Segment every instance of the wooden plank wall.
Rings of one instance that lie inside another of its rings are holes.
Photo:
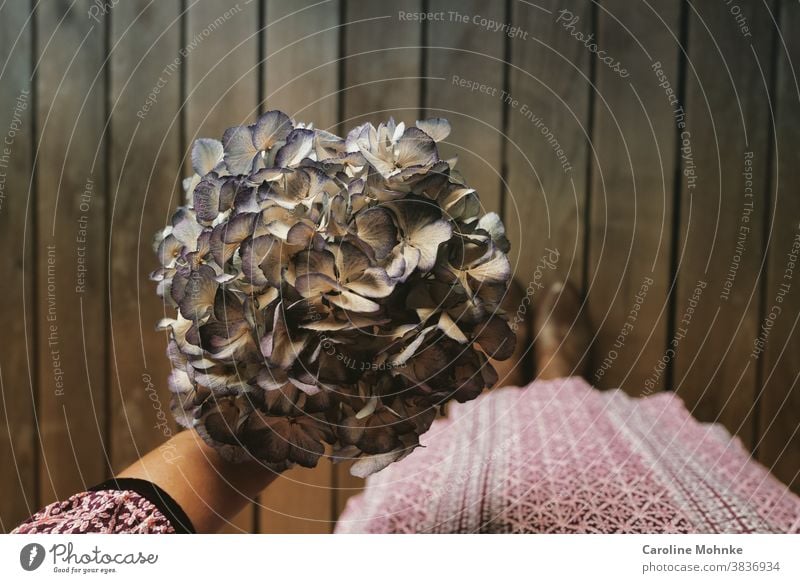
[[[587,236],[587,292],[588,314],[596,332],[597,361],[593,381],[602,387],[621,387],[632,394],[641,394],[651,367],[663,354],[668,325],[668,292],[670,285],[670,239],[676,134],[672,108],[653,71],[654,64],[669,80],[677,81],[679,51],[675,39],[679,32],[680,1],[670,0],[653,4],[614,0],[597,5],[597,43],[622,64],[620,68],[599,62],[595,64],[596,94],[593,101],[593,154],[590,164],[590,206]],[[663,388],[663,378],[651,390]],[[613,363],[605,368],[603,361]]]
[[[796,65],[800,60],[800,39],[796,33],[800,28],[800,5],[793,2],[781,2],[779,14],[781,36],[776,40],[777,54],[773,108],[777,120],[775,124],[774,161],[776,171],[769,193],[773,203],[766,217],[769,242],[760,315],[761,330],[770,329],[765,323],[773,322],[759,372],[757,387],[759,392],[754,413],[757,439],[756,447],[760,461],[784,482],[792,485],[796,492],[800,489],[800,425],[797,420],[800,409],[800,325],[800,295],[798,288],[796,255],[800,240],[800,162],[800,89]]]
[[[144,0],[123,3],[113,12],[110,40],[114,51],[110,68],[110,202],[108,255],[110,296],[110,380],[111,419],[110,446],[113,469],[118,472],[145,452],[160,444],[175,430],[168,409],[169,396],[166,381],[170,366],[163,358],[164,338],[153,326],[152,317],[164,311],[162,300],[152,294],[152,284],[147,275],[152,255],[152,233],[161,226],[173,206],[180,200],[179,185],[183,173],[180,169],[183,157],[178,113],[181,105],[181,78],[168,67],[181,45],[181,8],[177,3],[152,3]],[[155,96],[155,103],[148,107],[147,99]]]
[[[0,229],[8,252],[0,254],[0,277],[6,283],[3,313],[7,336],[0,354],[0,530],[7,531],[34,508],[105,478],[175,431],[167,410],[165,339],[153,326],[164,313],[147,277],[154,265],[150,239],[179,201],[191,143],[276,107],[320,127],[342,131],[366,120],[414,121],[424,116],[448,116],[455,129],[441,149],[480,192],[485,208],[502,213],[508,228],[516,277],[535,299],[540,284],[567,278],[580,289],[595,332],[589,379],[602,388],[619,386],[635,396],[676,389],[699,420],[721,422],[783,481],[800,492],[800,388],[800,285],[795,257],[800,226],[800,86],[798,82],[800,7],[790,0],[727,4],[680,0],[645,2],[399,0],[391,3],[353,0],[129,0],[106,10],[90,0],[62,3],[9,0],[0,5]],[[225,529],[229,532],[330,532],[347,499],[363,486],[342,467],[323,462],[314,470],[289,472]],[[443,15],[425,23],[403,15],[423,11]],[[488,21],[514,25],[505,33],[488,28]],[[543,268],[542,256],[558,260]]]
[[[689,331],[678,347],[675,365],[675,388],[698,418],[708,421],[719,420],[741,437],[750,448],[754,445],[753,406],[756,394],[756,367],[749,357],[758,328],[760,295],[759,274],[764,252],[763,221],[768,208],[769,142],[769,109],[766,98],[772,71],[771,20],[766,10],[754,3],[742,7],[753,36],[745,37],[737,27],[731,26],[731,14],[723,4],[693,3],[688,18],[688,59],[693,66],[686,76],[687,121],[691,129],[691,148],[697,175],[694,187],[685,181],[680,193],[680,247],[682,252],[675,319],[676,330],[699,281],[706,284],[700,300],[702,308],[693,315]],[[748,158],[752,174],[752,193],[747,193],[744,174]]]
[[[583,288],[586,187],[586,164],[591,153],[590,136],[590,111],[592,68],[589,53],[554,24],[560,10],[567,10],[584,22],[591,22],[593,11],[590,4],[579,0],[564,2],[550,0],[533,4],[513,2],[512,23],[529,34],[510,40],[509,102],[505,102],[508,140],[504,147],[507,170],[507,184],[504,203],[504,220],[512,246],[512,262],[516,276],[535,301],[543,286],[557,278],[567,279],[579,288]],[[541,268],[545,247],[556,251],[554,269]],[[561,156],[554,150],[554,146],[564,151]]]
[[[39,503],[47,503],[103,480],[108,474],[107,432],[109,425],[108,355],[107,232],[108,191],[107,144],[107,23],[87,18],[90,0],[79,0],[74,3],[38,4],[34,15],[36,30],[36,68],[35,225],[36,321],[38,385],[38,416],[41,451],[39,467]]]
[[[35,399],[36,377],[35,327],[31,319],[35,313],[32,287],[34,263],[34,240],[32,214],[35,210],[32,178],[34,99],[32,78],[34,37],[29,6],[23,3],[12,3],[0,12],[0,113],[0,230],[4,235],[3,241],[15,241],[13,252],[0,253],[0,281],[5,282],[4,291],[7,303],[3,311],[4,327],[10,341],[4,341],[0,353],[0,426],[0,491],[0,532],[7,531],[37,507],[38,454],[39,444],[36,435]]]

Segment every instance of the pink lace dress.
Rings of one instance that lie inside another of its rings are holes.
[[[350,499],[336,526],[337,533],[462,533],[485,532],[512,533],[759,533],[800,531],[800,499],[759,465],[721,425],[697,423],[675,394],[667,392],[636,400],[619,391],[598,392],[579,377],[546,382],[538,381],[525,388],[509,387],[485,393],[475,401],[453,407],[448,418],[437,420],[422,440],[424,448],[369,478],[364,492]]]
[[[177,503],[162,489],[148,481],[129,478],[111,479],[87,492],[78,493],[66,500],[54,502],[32,516],[12,532],[22,534],[71,534],[94,533],[119,534],[156,534],[193,533],[194,529],[189,519]]]

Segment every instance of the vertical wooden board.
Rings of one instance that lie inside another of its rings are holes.
[[[318,0],[273,0],[267,4],[265,37],[265,82],[264,93],[267,109],[280,109],[298,121],[311,122],[316,127],[335,132],[339,99],[338,89],[339,59],[339,25],[340,5],[338,0],[333,0],[320,4]]]
[[[106,427],[107,377],[106,197],[104,40],[106,20],[89,18],[90,0],[37,5],[37,120],[38,142],[36,165],[38,246],[34,260],[38,271],[37,303],[38,309],[39,427],[42,445],[40,488],[40,504],[63,498],[102,480],[108,471],[104,440]]]
[[[299,534],[322,534],[332,532],[334,524],[333,506],[334,494],[333,486],[334,478],[334,468],[329,457],[323,456],[315,468],[294,468],[283,473],[270,485],[260,498],[259,532],[264,533]]]
[[[431,0],[427,10],[442,17],[427,24],[425,43],[427,54],[427,62],[424,104],[426,117],[444,117],[450,120],[454,131],[439,148],[441,157],[448,158],[456,154],[459,158],[457,168],[471,187],[476,189],[486,210],[501,212],[501,162],[503,138],[503,104],[500,92],[503,88],[505,67],[504,54],[506,35],[481,25],[484,20],[505,24],[508,18],[504,2],[473,0],[455,2],[451,0]],[[473,91],[465,85],[469,82],[476,82],[498,90],[489,92]]]
[[[110,103],[111,107],[110,178],[111,205],[109,242],[110,320],[111,348],[110,352],[111,446],[113,468],[117,472],[171,436],[174,430],[169,407],[168,375],[170,370],[164,334],[155,330],[156,323],[165,315],[165,308],[148,276],[157,265],[152,243],[155,232],[164,225],[169,212],[181,200],[178,193],[181,178],[180,125],[180,69],[174,65],[174,59],[180,58],[180,6],[178,2],[151,3],[145,0],[135,0],[115,6],[112,21]]]
[[[770,71],[772,24],[763,6],[752,3],[740,5],[750,33],[745,35],[724,3],[690,3],[686,99],[688,142],[682,157],[682,180],[677,304],[675,328],[681,327],[681,310],[701,281],[706,283],[685,338],[680,340],[674,362],[675,389],[700,421],[720,421],[749,446],[753,446],[753,406],[755,398],[756,368],[749,357],[758,328],[759,270],[763,254],[761,229],[766,203],[768,113],[766,94]],[[752,152],[752,193],[748,193],[745,175],[747,152]]]
[[[342,30],[344,37],[344,84],[342,88],[343,112],[342,124],[346,130],[368,121],[376,124],[393,116],[398,121],[413,123],[417,118],[420,108],[420,94],[422,27],[419,21],[405,15],[420,13],[423,4],[421,0],[400,0],[390,3],[345,0],[345,17]]]
[[[265,87],[266,109],[282,109],[298,121],[314,123],[315,127],[336,131],[338,104],[338,91],[339,3],[335,1],[318,5],[316,0],[280,0],[267,3],[267,27],[265,33]],[[328,459],[323,458],[315,469],[297,468],[282,474],[260,497],[259,531],[265,533],[327,533],[332,531],[333,469]]]
[[[777,77],[775,101],[776,119],[775,127],[777,176],[771,194],[774,204],[769,222],[769,262],[764,310],[754,346],[764,351],[751,357],[763,359],[759,386],[761,390],[758,426],[760,430],[757,447],[760,460],[781,480],[800,494],[800,388],[797,383],[800,372],[800,266],[797,255],[800,244],[800,198],[796,195],[800,190],[800,95],[797,66],[800,61],[800,40],[795,33],[800,27],[800,4],[786,1],[781,6],[781,27],[785,46],[779,41],[776,73]]]
[[[514,274],[534,303],[542,288],[552,278],[568,279],[580,288],[582,283],[585,193],[589,134],[588,119],[591,88],[589,52],[554,23],[560,10],[568,10],[584,22],[591,22],[591,4],[575,0],[567,2],[549,1],[532,4],[518,1],[513,2],[512,24],[527,33],[526,37],[516,37],[511,42],[510,84],[505,104],[508,109],[508,140],[505,146],[508,172],[504,220],[512,246],[511,257]]]
[[[349,0],[345,0],[345,6],[342,30],[344,37],[342,107],[341,131],[345,132],[359,124],[369,121],[376,124],[393,116],[398,121],[413,123],[418,117],[420,109],[420,94],[422,27],[418,20],[406,19],[406,14],[420,12],[423,4],[421,0],[399,0],[390,4]],[[337,517],[344,508],[348,498],[362,490],[364,481],[349,474],[349,462],[335,466],[334,483],[334,512]]]
[[[255,513],[258,511],[257,502],[255,499],[252,504],[248,504],[239,514],[234,517],[224,526],[220,529],[219,534],[246,534],[255,532]]]
[[[661,1],[657,5],[611,0],[598,5],[596,44],[606,59],[595,61],[597,93],[594,100],[593,157],[591,169],[591,214],[588,227],[587,292],[590,319],[597,335],[590,380],[601,387],[620,387],[634,395],[645,395],[663,388],[663,375],[655,375],[654,369],[664,354],[669,321],[670,260],[674,187],[676,123],[674,114],[679,82],[678,72],[680,0]],[[590,34],[589,24],[577,22],[574,29]],[[665,89],[673,90],[673,104]]]
[[[185,117],[185,134],[183,143],[186,148],[184,168],[188,169],[188,150],[195,138],[210,137],[220,139],[226,128],[252,122],[258,112],[259,94],[258,81],[259,25],[258,2],[248,2],[197,0],[188,6],[185,45],[180,49],[186,74]],[[249,532],[253,530],[254,507],[247,507],[223,532]]]
[[[33,194],[30,189],[31,181],[33,127],[33,99],[31,78],[32,60],[32,26],[29,2],[7,2],[0,10],[0,137],[0,229],[6,242],[6,251],[0,255],[0,280],[4,282],[4,333],[7,340],[0,355],[0,492],[0,533],[9,531],[35,509],[36,459],[34,445],[34,390],[32,371],[34,317],[32,279],[33,242],[31,214],[33,207]]]
[[[232,0],[198,0],[189,5],[187,15],[187,28],[185,45],[181,50],[185,58],[187,93],[184,98],[186,111],[186,135],[185,144],[190,147],[195,138],[210,137],[219,139],[228,127],[253,122],[258,110],[258,79],[259,29],[258,2],[236,2]]]

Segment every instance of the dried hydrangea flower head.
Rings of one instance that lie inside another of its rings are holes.
[[[469,401],[498,380],[488,358],[505,359],[513,354],[515,338],[498,306],[509,284],[508,242],[498,215],[482,212],[478,196],[452,172],[453,162],[439,159],[437,143],[451,131],[446,119],[423,120],[410,127],[393,122],[355,127],[345,138],[295,122],[282,112],[270,110],[253,124],[228,129],[221,140],[197,139],[192,150],[193,176],[185,180],[186,201],[155,240],[161,267],[152,274],[159,294],[176,313],[159,324],[170,333],[172,410],[181,426],[194,428],[229,460],[255,458],[279,470],[294,464],[313,467],[331,443],[334,459],[355,459],[351,473],[366,476],[411,453],[433,421],[437,408],[451,399]]]

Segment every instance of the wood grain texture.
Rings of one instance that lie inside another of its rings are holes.
[[[398,121],[413,123],[417,118],[420,108],[420,83],[422,51],[422,27],[419,21],[401,19],[400,14],[417,13],[422,9],[422,0],[401,0],[390,3],[345,0],[345,18],[342,31],[344,35],[344,56],[343,118],[341,122],[348,129],[367,121],[377,124],[392,116]]]
[[[259,45],[259,21],[258,2],[236,2],[232,0],[198,0],[190,4],[186,16],[187,20],[185,46],[181,49],[185,53],[186,81],[185,107],[186,111],[186,134],[184,142],[188,148],[197,137],[221,137],[226,128],[252,122],[258,113]]]
[[[527,33],[527,38],[516,37],[511,42],[511,60],[509,96],[506,102],[508,121],[508,140],[505,146],[508,173],[504,221],[512,245],[511,258],[514,273],[534,305],[544,286],[556,278],[568,279],[580,289],[582,285],[585,228],[586,166],[589,153],[589,104],[591,88],[589,52],[555,24],[559,9],[567,9],[584,21],[591,21],[590,5],[576,0],[564,3],[553,0],[535,3],[537,7],[514,1],[512,24]],[[546,248],[555,251],[552,258]]]
[[[298,121],[313,123],[315,127],[336,131],[339,96],[338,92],[339,2],[335,1],[320,4],[315,0],[281,0],[268,3],[266,18],[268,24],[265,33],[265,87],[266,109],[279,109],[288,113]],[[265,533],[327,533],[332,531],[333,468],[328,459],[323,458],[314,469],[299,468],[283,473],[260,497],[259,531]]]
[[[503,128],[503,103],[499,92],[489,93],[471,90],[460,84],[462,80],[473,81],[495,88],[503,88],[505,70],[504,55],[506,35],[500,32],[481,27],[474,22],[475,17],[490,19],[495,22],[507,22],[505,3],[482,0],[455,1],[451,0],[432,0],[428,5],[428,11],[442,14],[443,19],[432,21],[426,28],[424,43],[427,51],[423,105],[425,117],[444,117],[450,120],[454,131],[439,148],[442,158],[459,156],[457,167],[471,187],[477,190],[485,209],[497,212],[501,211]]]
[[[37,7],[37,139],[37,248],[34,260],[38,275],[38,371],[40,380],[38,406],[42,447],[39,501],[41,505],[70,495],[102,480],[108,473],[108,460],[103,446],[107,424],[107,278],[106,263],[107,231],[106,218],[107,204],[105,154],[105,21],[96,22],[87,16],[91,1],[79,0],[73,3],[51,3]]]
[[[666,347],[669,318],[670,259],[674,187],[676,126],[674,109],[662,83],[666,81],[677,94],[679,77],[678,73],[680,0],[672,0],[650,5],[613,0],[598,5],[596,45],[605,53],[606,63],[599,56],[595,64],[597,92],[594,101],[593,153],[591,171],[591,214],[589,221],[587,298],[590,318],[597,335],[591,380],[601,388],[620,387],[634,395],[648,394],[663,387],[664,376],[653,379],[653,369],[662,357]],[[575,29],[590,34],[589,24],[578,22]]]
[[[267,4],[266,18],[267,24],[264,36],[265,71],[264,80],[265,109],[280,109],[299,121],[310,122],[316,127],[336,132],[337,115],[339,102],[338,79],[340,63],[338,55],[340,37],[339,32],[340,4],[338,0],[332,0],[322,3],[317,0],[273,0]]]
[[[259,533],[304,534],[322,534],[332,532],[335,523],[333,515],[334,491],[334,468],[328,457],[321,457],[316,468],[294,468],[283,473],[260,496]]]
[[[31,180],[33,132],[32,53],[32,24],[30,20],[28,2],[7,2],[0,10],[0,133],[0,231],[10,244],[0,256],[0,281],[4,282],[4,306],[9,309],[4,312],[3,324],[6,341],[0,354],[0,492],[0,533],[7,532],[35,509],[36,455],[34,404],[34,342],[33,241],[31,214],[34,208]]]
[[[150,240],[181,201],[180,180],[189,172],[188,155],[195,137],[220,137],[228,126],[251,122],[260,110],[279,108],[318,127],[343,131],[365,121],[414,121],[424,115],[448,116],[455,129],[442,148],[445,155],[459,154],[459,170],[479,191],[487,209],[504,211],[516,278],[537,298],[540,284],[566,277],[584,291],[596,337],[592,382],[644,395],[672,384],[697,419],[721,422],[740,437],[778,478],[800,493],[800,270],[793,255],[800,231],[800,87],[798,83],[800,8],[793,0],[767,0],[780,14],[781,40],[762,2],[739,2],[747,31],[724,2],[525,1],[207,0],[129,0],[115,4],[110,13],[92,13],[93,1],[47,2],[0,1],[0,225],[8,251],[0,255],[6,338],[0,363],[0,531],[7,531],[37,507],[100,481],[167,437],[159,410],[169,419],[165,339],[153,326],[165,311],[147,276],[155,264]],[[322,460],[317,469],[289,471],[226,527],[223,532],[329,532],[348,499],[364,486],[347,469]],[[688,150],[682,151],[673,107],[663,81],[678,93],[682,71],[677,37],[687,34],[684,107]],[[623,78],[590,52],[572,33],[587,35],[630,74]],[[443,19],[422,24],[408,15],[424,10],[443,13]],[[513,32],[492,31],[480,25],[480,18],[513,25]],[[629,317],[647,277],[652,278],[631,329]],[[752,152],[752,198],[746,195],[745,153]],[[684,321],[699,280],[705,285],[687,326]],[[671,252],[676,254],[677,285],[670,296]],[[541,266],[550,249],[559,251],[555,269]],[[774,85],[774,145],[767,89]],[[454,76],[479,84],[476,92],[453,83]],[[611,350],[617,354],[609,368],[596,376]],[[681,5],[689,28],[680,32]],[[664,350],[677,337],[674,355]]]
[[[185,111],[184,170],[189,173],[188,156],[192,142],[198,137],[214,137],[219,139],[228,127],[252,122],[259,111],[259,4],[255,2],[236,2],[232,0],[199,0],[190,4],[187,14],[185,45],[182,49],[186,79]],[[255,507],[249,507],[233,520],[224,532],[252,532],[254,528]]]
[[[154,294],[154,283],[147,277],[157,264],[152,246],[153,234],[165,224],[171,209],[180,203],[181,156],[180,143],[180,71],[172,66],[180,47],[180,5],[175,2],[153,3],[145,0],[122,3],[114,12],[111,40],[114,50],[111,61],[111,137],[110,166],[111,204],[109,244],[110,318],[111,350],[110,356],[111,446],[113,467],[117,472],[170,437],[175,430],[169,409],[169,392],[166,381],[171,367],[166,357],[166,337],[154,327],[165,314],[163,302]],[[156,100],[151,106],[147,101],[153,94]]]
[[[342,104],[342,115],[340,131],[346,131],[358,124],[369,121],[375,124],[393,117],[398,121],[413,123],[418,117],[420,106],[422,25],[417,21],[399,20],[399,13],[418,13],[422,7],[422,0],[400,0],[389,5],[385,3],[344,0],[345,6],[342,33],[344,37]],[[348,498],[361,490],[364,481],[349,475],[349,463],[335,466],[334,485],[334,515],[339,516]]]
[[[800,95],[796,67],[800,60],[800,40],[795,33],[800,27],[800,4],[786,1],[781,5],[781,26],[783,38],[778,44],[776,93],[774,103],[777,120],[775,128],[775,162],[778,170],[770,194],[773,201],[772,211],[768,217],[769,261],[766,277],[767,282],[757,346],[766,345],[758,357],[763,360],[760,370],[758,457],[777,477],[800,494],[800,388],[797,383],[800,372],[800,265],[797,257],[800,246],[800,179]]]
[[[678,329],[683,312],[699,281],[707,282],[686,334],[677,347],[674,364],[674,389],[700,421],[720,421],[749,447],[753,446],[753,407],[756,391],[756,369],[749,357],[759,324],[759,272],[763,251],[762,224],[766,203],[769,119],[766,98],[770,72],[772,23],[762,5],[741,4],[752,35],[744,36],[724,4],[691,2],[689,16],[687,85],[686,90],[687,129],[690,133],[692,162],[682,153],[684,174],[694,169],[695,179],[685,176],[682,182],[676,324]],[[745,173],[747,152],[752,152],[752,191],[748,194]]]

